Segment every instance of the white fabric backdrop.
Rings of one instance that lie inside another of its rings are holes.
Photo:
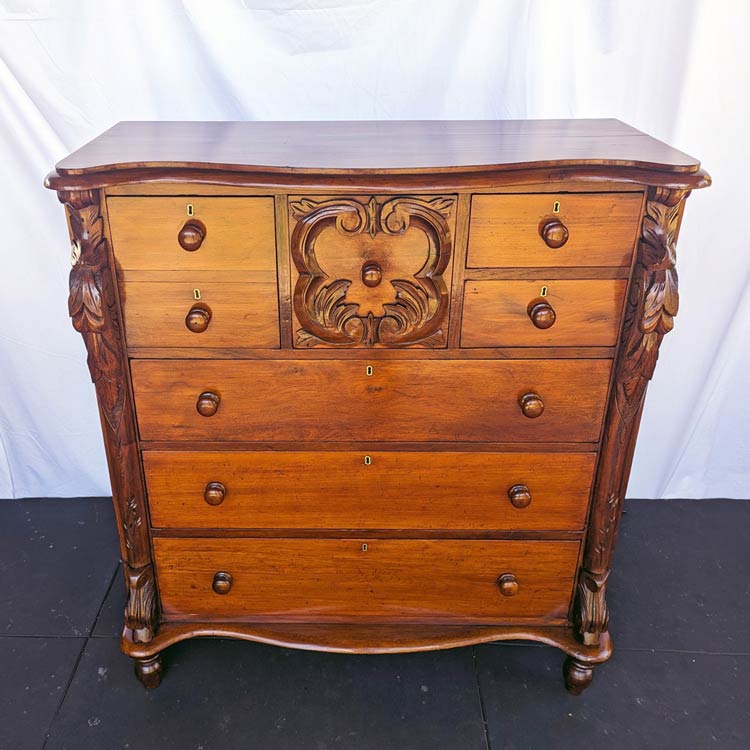
[[[308,0],[140,0],[0,0],[0,256],[0,497],[93,495],[110,494],[93,390],[88,377],[82,340],[72,330],[66,312],[68,249],[62,206],[42,185],[43,176],[58,159],[121,119],[380,119],[617,117],[702,159],[716,185],[690,197],[679,245],[681,308],[676,330],[666,338],[644,416],[628,495],[644,497],[750,497],[748,374],[750,370],[750,234],[746,225],[750,72],[747,46],[750,6],[746,0],[506,0]]]

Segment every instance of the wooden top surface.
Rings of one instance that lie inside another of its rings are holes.
[[[694,173],[701,167],[697,160],[615,119],[589,119],[581,120],[421,121],[227,122],[120,122],[58,163],[58,175],[77,175],[127,169],[180,167],[277,173],[286,172],[325,174],[369,173],[444,173],[547,166],[604,165],[647,168],[665,172]]]

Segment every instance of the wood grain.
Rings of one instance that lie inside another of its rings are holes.
[[[577,542],[408,540],[360,538],[338,540],[268,539],[154,539],[154,551],[164,614],[167,620],[188,620],[209,617],[217,622],[251,620],[334,622],[338,620],[412,622],[510,623],[531,619],[537,622],[565,622],[571,596],[579,546]],[[211,587],[215,573],[230,572],[234,582],[228,595],[214,595]],[[502,596],[496,581],[505,572],[517,577],[520,588],[516,596]]]
[[[584,120],[368,121],[280,122],[121,122],[57,164],[57,170],[65,175],[136,168],[205,166],[216,169],[295,173],[379,172],[412,173],[527,166],[535,163],[560,167],[569,164],[650,167],[667,171],[692,173],[699,169],[699,161],[613,118]]]
[[[179,361],[139,360],[131,363],[141,438],[145,440],[187,439],[230,440],[490,441],[494,440],[592,442],[598,440],[605,403],[610,367],[607,360],[497,361],[422,360],[410,362],[380,362],[373,364],[373,374],[368,377],[364,361]],[[524,418],[519,406],[520,396],[533,390],[544,398],[545,413],[537,419]],[[197,414],[195,401],[203,391],[217,392],[222,401],[215,416],[207,418]]]
[[[119,266],[124,269],[159,270],[221,270],[276,271],[274,215],[273,198],[249,198],[184,196],[180,197],[110,197],[107,201],[110,225],[115,254]],[[184,250],[177,241],[180,230],[190,219],[197,219],[205,226],[206,234],[200,248],[192,252]],[[189,204],[193,206],[194,216],[189,216],[186,210]]]
[[[143,456],[152,521],[154,527],[364,529],[583,529],[596,454],[539,454],[444,452],[439,453],[370,451],[351,452],[180,452],[144,451]],[[514,508],[508,496],[511,486],[525,484],[531,493],[531,502],[523,509]],[[204,498],[206,485],[217,480],[227,489],[220,505],[209,505]]]
[[[472,281],[465,284],[464,310],[461,332],[461,347],[542,346],[615,346],[617,339],[627,282],[623,280],[586,280],[580,281],[548,279],[543,278],[533,281]],[[528,314],[529,303],[542,299],[547,302],[555,312],[556,318],[552,326],[545,329],[536,328]],[[546,297],[540,298],[542,287],[546,287]]]
[[[640,217],[643,196],[636,193],[573,194],[473,195],[467,263],[468,267],[510,267],[515,268],[557,266],[625,266],[630,264]],[[569,238],[562,247],[554,249],[547,246],[540,234],[540,227],[547,220],[561,220],[568,228]],[[555,202],[559,202],[559,213],[553,213]]]
[[[196,272],[192,282],[125,282],[121,288],[127,342],[130,347],[228,347],[237,346],[279,348],[278,302],[276,282],[236,283],[202,281],[200,272]],[[210,309],[210,321],[204,331],[196,333],[188,329],[185,320],[187,314],[196,304]],[[200,292],[200,302],[195,299],[195,289]],[[252,278],[252,274],[245,274],[245,278]]]

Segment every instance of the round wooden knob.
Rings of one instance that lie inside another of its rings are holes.
[[[548,329],[556,322],[556,314],[553,308],[549,302],[543,299],[531,301],[527,309],[527,313],[533,325],[539,329]]]
[[[543,240],[548,247],[555,249],[562,247],[567,242],[569,235],[567,227],[559,220],[554,219],[546,222],[541,226],[539,231]]]
[[[528,486],[521,484],[517,484],[508,489],[508,494],[511,504],[518,509],[526,508],[531,502],[532,497]]]
[[[196,404],[197,411],[204,417],[209,417],[215,415],[218,409],[220,402],[220,396],[211,392],[203,392],[199,397]]]
[[[233,578],[231,574],[227,572],[218,572],[213,576],[212,588],[215,593],[221,595],[225,595],[229,593],[233,584]]]
[[[207,484],[204,491],[204,499],[209,505],[216,506],[221,504],[224,500],[226,492],[226,487],[220,482],[214,481]]]
[[[519,400],[519,404],[525,417],[532,419],[537,418],[542,415],[545,407],[541,397],[535,393],[526,393]]]
[[[497,584],[502,595],[508,597],[516,595],[519,590],[519,585],[516,576],[510,573],[506,573],[497,578]]]
[[[364,284],[368,287],[376,287],[382,282],[382,269],[379,264],[373,261],[367,261],[362,268],[361,277]]]
[[[191,331],[195,333],[203,333],[207,328],[211,319],[211,313],[210,309],[202,305],[193,305],[187,314],[185,321],[186,327]]]
[[[206,236],[206,229],[202,222],[195,220],[189,220],[183,225],[178,234],[178,241],[181,247],[185,250],[191,252],[198,250],[201,246]]]

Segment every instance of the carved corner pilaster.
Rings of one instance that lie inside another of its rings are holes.
[[[645,397],[647,385],[653,375],[662,339],[673,327],[679,303],[675,245],[684,202],[690,191],[651,187],[648,192],[634,267],[625,310],[611,398],[607,408],[599,465],[592,498],[592,506],[583,564],[577,587],[575,617],[580,638],[587,645],[596,645],[608,627],[608,610],[606,602],[606,587],[622,511],[622,506],[635,444],[635,434]]]
[[[74,328],[82,335],[88,354],[87,362],[98,400],[113,492],[113,500],[120,533],[122,557],[128,592],[128,603],[125,611],[126,629],[134,641],[142,642],[152,639],[158,623],[158,607],[148,528],[145,490],[137,447],[134,413],[129,386],[129,372],[122,325],[118,305],[114,275],[111,268],[98,191],[58,192],[59,198],[66,208],[73,240],[72,244],[68,307]]]

